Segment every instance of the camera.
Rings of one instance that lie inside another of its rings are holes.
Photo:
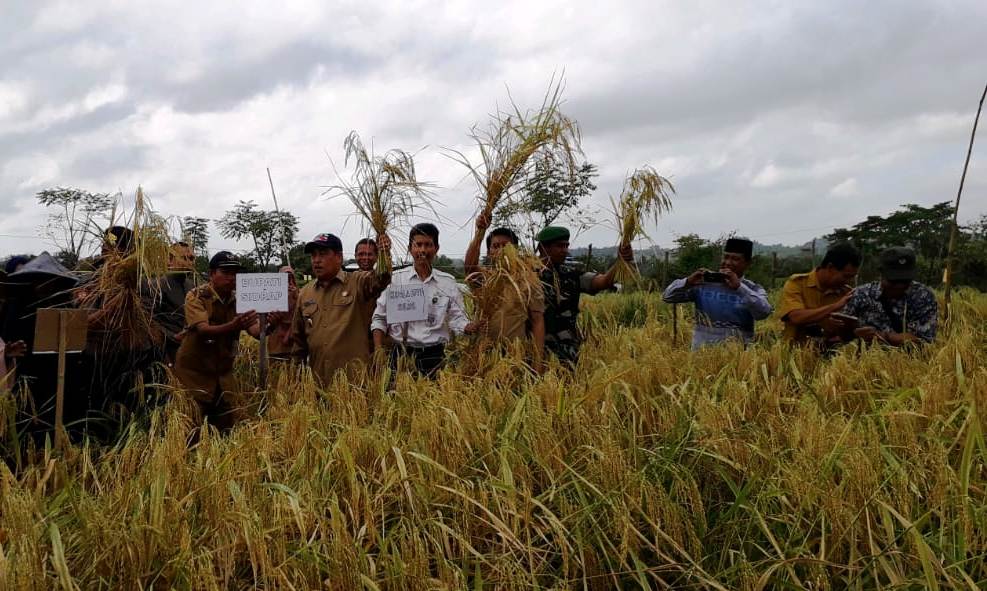
[[[703,273],[703,281],[706,283],[727,283],[727,275],[721,272],[707,271]]]

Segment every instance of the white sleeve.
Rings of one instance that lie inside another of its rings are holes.
[[[450,280],[451,286],[447,314],[448,324],[451,332],[456,335],[460,335],[464,333],[467,325],[470,321],[466,314],[463,296],[458,284],[454,280]]]
[[[385,334],[388,332],[387,319],[387,292],[386,290],[378,297],[371,323],[371,330],[382,330]]]

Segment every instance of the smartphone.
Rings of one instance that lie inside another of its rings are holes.
[[[703,273],[703,281],[706,283],[726,283],[727,279],[727,275],[723,273],[719,272],[707,271]]]
[[[840,321],[850,330],[857,328],[859,325],[859,319],[858,317],[842,313],[831,313],[830,318]]]

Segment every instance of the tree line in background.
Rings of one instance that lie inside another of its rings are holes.
[[[946,260],[946,251],[954,208],[949,201],[930,206],[907,204],[886,216],[873,215],[849,228],[837,228],[817,242],[815,249],[806,244],[797,255],[773,256],[771,252],[757,249],[747,277],[767,287],[779,285],[791,274],[812,270],[821,260],[829,243],[849,242],[861,249],[863,260],[859,275],[860,283],[879,278],[878,254],[889,246],[910,246],[916,251],[920,282],[935,287],[941,284]],[[710,240],[691,233],[675,239],[675,248],[667,253],[639,253],[639,266],[643,276],[657,285],[663,285],[675,278],[685,276],[700,267],[716,268],[720,260],[723,244],[729,235]],[[955,283],[987,291],[987,214],[975,222],[960,228],[955,271]],[[591,269],[599,271],[606,269],[614,260],[613,248],[606,248],[594,255],[588,253],[579,258]]]
[[[879,252],[888,246],[906,245],[916,249],[920,281],[936,287],[941,281],[953,211],[950,201],[928,206],[908,204],[885,216],[873,215],[849,228],[837,228],[821,239],[814,250],[805,246],[799,254],[782,256],[757,250],[747,277],[769,288],[791,274],[810,270],[821,260],[827,243],[847,241],[856,245],[863,253],[860,281],[870,281],[878,276],[877,262]],[[586,163],[570,174],[547,160],[537,166],[525,181],[524,197],[494,212],[496,222],[517,228],[529,240],[536,230],[564,218],[569,225],[585,229],[589,215],[584,200],[595,188],[596,166]],[[118,198],[106,193],[94,193],[78,189],[60,187],[39,192],[37,201],[51,211],[44,232],[59,249],[55,257],[71,270],[97,249],[105,229],[114,224],[126,225],[118,209]],[[298,239],[299,218],[285,210],[264,210],[252,201],[240,201],[215,222],[221,237],[250,243],[253,247],[241,255],[247,271],[271,270],[288,263],[303,274],[311,274],[310,264]],[[678,237],[670,252],[640,250],[636,256],[642,276],[657,288],[700,267],[717,268],[726,236],[712,239],[690,234]],[[987,291],[987,214],[974,223],[960,228],[955,275],[956,283]],[[178,236],[195,250],[199,269],[204,270],[208,262],[209,218],[188,216],[174,219]],[[574,251],[574,259],[591,270],[604,271],[615,259],[615,247],[586,251],[582,249]],[[443,254],[436,259],[436,266],[461,278],[462,266]]]

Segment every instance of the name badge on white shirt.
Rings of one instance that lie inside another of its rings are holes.
[[[412,285],[390,284],[387,289],[387,314],[386,319],[388,324],[398,324],[408,322],[425,321],[428,317],[428,311],[426,307],[425,289],[423,285]]]

